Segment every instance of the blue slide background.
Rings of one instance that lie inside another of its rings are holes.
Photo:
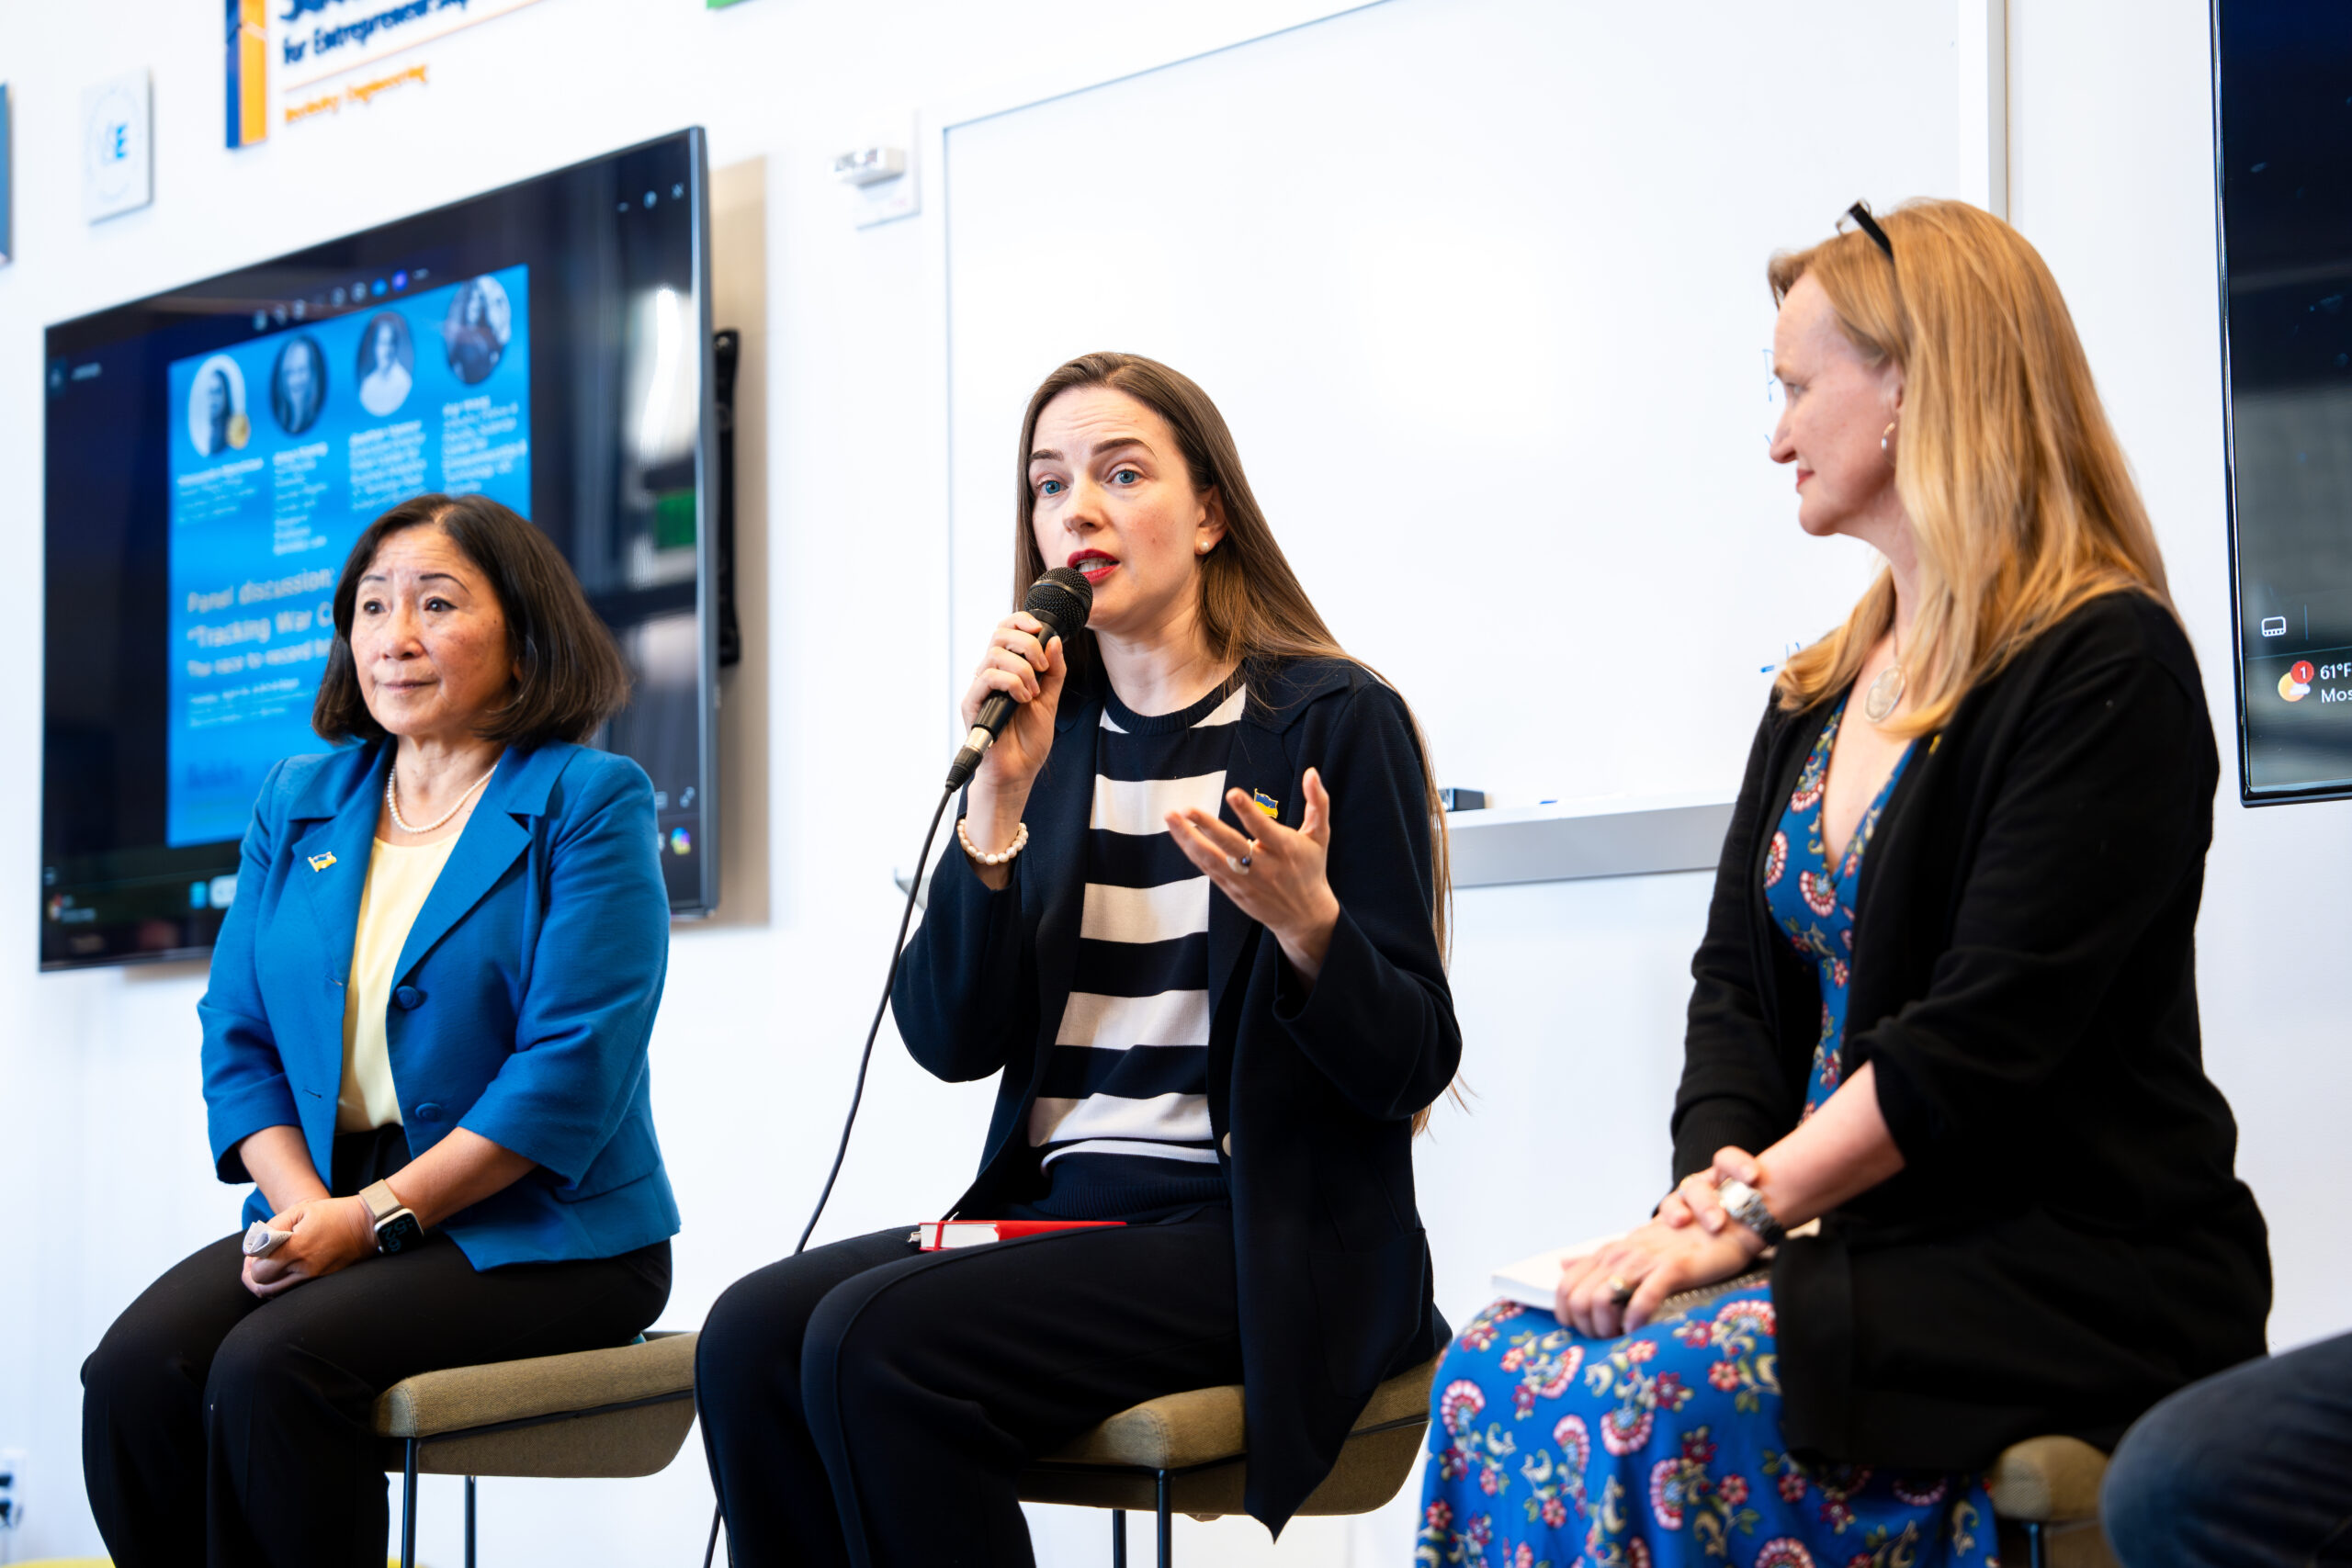
[[[264,776],[281,757],[322,750],[308,721],[334,636],[332,600],[345,554],[368,523],[398,502],[431,491],[486,494],[528,517],[530,504],[527,267],[492,272],[510,301],[511,337],[486,379],[468,386],[448,367],[442,324],[461,281],[428,291],[393,296],[331,320],[291,327],[168,367],[167,433],[171,446],[167,841],[173,848],[241,838]],[[243,448],[200,454],[189,428],[188,406],[199,369],[218,355],[232,359],[243,375],[249,438]],[[401,405],[379,418],[360,403],[356,368],[367,324],[387,310],[405,318],[413,347],[411,387]],[[270,411],[270,375],[288,340],[306,333],[319,344],[327,366],[327,392],[319,419],[299,436],[284,433]]]

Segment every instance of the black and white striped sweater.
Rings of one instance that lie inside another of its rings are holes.
[[[1137,716],[1108,692],[1095,742],[1095,772],[1081,919],[1071,987],[1028,1131],[1050,1183],[1040,1211],[1071,1218],[1109,1218],[1227,1197],[1211,1131],[1206,1079],[1209,1032],[1207,941],[1210,881],[1188,861],[1165,827],[1166,814],[1193,807],[1214,818],[1225,793],[1233,725],[1241,717],[1247,695],[1237,676],[1178,714]]]

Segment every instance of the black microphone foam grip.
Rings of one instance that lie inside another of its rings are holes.
[[[1035,581],[1024,598],[1023,610],[1047,625],[1047,641],[1055,635],[1069,638],[1083,628],[1091,611],[1091,585],[1082,574],[1066,566],[1048,569]]]
[[[1039,640],[1046,643],[1058,636],[1066,640],[1083,628],[1091,614],[1091,586],[1082,574],[1067,567],[1050,568],[1035,581],[1024,598],[1022,609],[1043,624],[1045,630]],[[1000,736],[1016,704],[1003,693],[991,693],[978,709],[973,727],[949,770],[945,785],[952,790],[968,783],[987,748]]]

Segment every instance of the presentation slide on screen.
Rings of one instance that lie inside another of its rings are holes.
[[[334,636],[332,599],[345,553],[371,520],[400,501],[428,491],[482,494],[530,513],[527,268],[516,266],[413,294],[390,292],[378,308],[288,329],[169,366],[170,589],[168,843],[175,847],[241,838],[264,776],[279,758],[322,749],[308,721]]]

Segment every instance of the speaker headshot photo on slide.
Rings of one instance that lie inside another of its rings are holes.
[[[242,369],[232,357],[220,354],[205,361],[198,368],[190,391],[187,412],[187,434],[198,454],[208,457],[244,447],[250,437],[250,425],[246,413],[246,390]]]
[[[469,386],[481,384],[495,370],[512,336],[512,306],[503,286],[494,277],[486,275],[469,280],[453,295],[443,328],[447,361],[451,371],[460,382]]]
[[[412,388],[414,350],[408,324],[397,311],[380,311],[368,321],[362,337],[356,370],[360,402],[368,413],[380,417],[394,413],[405,400]]]
[[[324,406],[328,372],[323,350],[313,337],[304,333],[290,339],[280,351],[273,367],[270,384],[271,411],[278,425],[288,435],[301,435],[316,423]]]

